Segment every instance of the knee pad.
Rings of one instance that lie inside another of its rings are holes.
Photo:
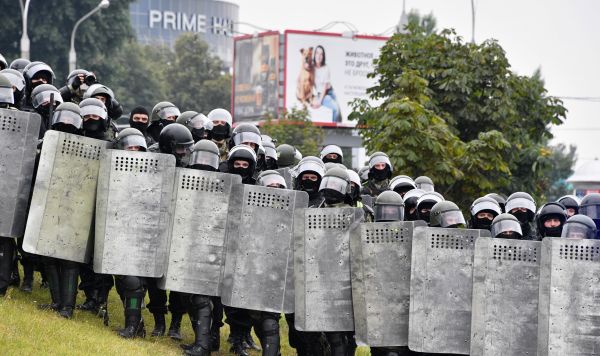
[[[121,276],[123,277],[119,278],[119,282],[125,292],[140,292],[145,291],[145,286],[142,277],[132,276]]]

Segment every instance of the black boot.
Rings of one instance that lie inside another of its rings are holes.
[[[197,356],[210,356],[211,336],[210,332],[212,315],[212,311],[209,303],[201,307],[190,310],[190,318],[195,336],[194,342],[191,347],[185,349],[185,354]]]
[[[255,343],[253,338],[251,334],[251,328],[250,328],[245,331],[244,336],[243,343],[245,348],[248,349],[252,349],[257,351],[261,351],[261,347],[260,347]]]
[[[263,349],[262,356],[275,356],[279,355],[280,343],[280,337],[278,320],[278,316],[270,316],[261,320],[260,327],[260,338]]]
[[[151,335],[156,337],[160,336],[164,336],[166,328],[165,318],[165,314],[155,313],[157,314],[153,314],[155,323],[154,328],[151,334]]]
[[[237,356],[249,356],[244,346],[244,337],[245,335],[244,330],[234,326],[235,325],[230,325],[230,333],[229,340],[231,344],[230,352]]]
[[[211,338],[210,349],[211,352],[220,350],[220,328],[214,326],[214,322],[213,321],[213,326],[211,327],[210,338]]]
[[[68,319],[72,318],[76,300],[79,270],[77,263],[69,261],[63,261],[63,267],[61,271],[61,297],[62,305],[59,314],[63,317]]]
[[[183,339],[180,331],[182,316],[183,318],[183,314],[178,313],[176,314],[172,314],[172,317],[170,326],[168,332],[168,336],[173,339],[177,340],[181,340]]]
[[[98,314],[98,304],[97,302],[99,290],[94,288],[95,289],[88,289],[84,290],[84,293],[86,297],[86,300],[81,304],[77,305],[77,309],[90,312],[94,314]]]
[[[32,288],[34,276],[34,267],[32,262],[28,260],[25,260],[27,261],[22,260],[23,269],[24,273],[23,280],[21,287],[20,286],[21,291],[26,292],[32,292]]]
[[[58,311],[61,306],[60,280],[60,277],[57,262],[49,262],[44,265],[44,267],[48,281],[48,286],[51,298],[51,304],[40,304],[38,308],[45,310],[51,310]]]
[[[103,323],[106,327],[109,323],[108,304],[107,306],[108,300],[108,295],[111,289],[107,288],[103,287],[103,288],[98,289],[97,305],[98,309],[98,316],[102,318],[103,318]]]
[[[125,328],[119,331],[119,336],[126,338],[145,337],[146,333],[141,313],[141,306],[142,298],[138,297],[127,297],[125,300]]]
[[[11,284],[12,280],[13,265],[14,253],[14,240],[9,238],[4,237],[0,237],[0,291],[3,295]]]

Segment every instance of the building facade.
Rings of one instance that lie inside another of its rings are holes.
[[[224,62],[226,68],[231,68],[233,59],[233,37],[236,33],[238,20],[239,6],[231,2],[212,0],[138,0],[130,4],[131,23],[138,42],[145,44],[152,44],[165,45],[172,48],[180,35],[187,32],[198,33],[208,44],[212,52]]]

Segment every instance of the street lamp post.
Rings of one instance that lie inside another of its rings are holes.
[[[27,22],[30,0],[25,0],[25,4],[20,0],[19,1],[21,6],[22,16],[22,36],[20,41],[21,57],[29,60],[30,56],[30,41],[27,32]]]
[[[99,4],[95,8],[85,15],[75,23],[71,36],[69,55],[69,72],[70,72],[76,69],[76,53],[74,45],[74,41],[76,32],[80,24],[88,18],[100,10],[107,8],[110,4],[109,0],[101,0]]]

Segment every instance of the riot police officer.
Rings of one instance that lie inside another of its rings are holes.
[[[403,198],[405,206],[405,217],[406,221],[414,221],[418,220],[418,213],[417,209],[418,199],[426,193],[420,189],[412,189],[405,194]]]
[[[9,106],[18,110],[21,108],[24,97],[25,89],[25,80],[22,74],[18,71],[14,69],[3,69],[0,73],[10,81],[12,88],[13,104]]]
[[[342,150],[339,146],[335,145],[327,145],[321,150],[320,155],[321,160],[325,163],[329,162],[338,163],[343,163],[343,154]]]
[[[54,73],[51,68],[47,64],[38,61],[34,61],[29,63],[23,70],[23,75],[26,81],[25,101],[24,106],[25,110],[30,111],[33,107],[32,103],[33,95],[33,90],[38,86],[43,84],[47,84],[52,85],[54,78]]]
[[[594,222],[589,216],[583,215],[577,214],[579,215],[574,215],[568,218],[563,227],[561,235],[562,238],[577,239],[597,239],[597,230],[596,226]]]
[[[279,168],[277,164],[277,155],[276,148],[273,142],[271,141],[263,141],[263,147],[265,151],[265,169],[270,170],[274,170]]]
[[[374,221],[377,222],[404,221],[404,202],[400,194],[392,190],[383,192],[375,199],[374,208]]]
[[[161,131],[167,126],[175,122],[178,117],[179,117],[180,113],[179,109],[171,102],[164,101],[158,103],[154,106],[152,110],[150,119],[150,123],[147,129],[147,133],[153,141],[148,142],[149,148],[153,145],[158,142]],[[155,149],[149,149],[152,151]]]
[[[319,188],[322,178],[325,173],[324,163],[318,158],[314,156],[307,156],[302,159],[295,170],[296,177],[294,181],[294,189],[307,192],[309,196],[309,208],[317,208],[321,206],[323,202],[323,198],[319,192]]]
[[[419,220],[423,220],[429,224],[430,222],[430,213],[433,206],[437,203],[444,200],[443,196],[436,192],[429,192],[422,195],[417,201],[417,216]]]
[[[50,125],[49,123],[54,109],[63,102],[59,92],[52,84],[42,84],[36,86],[31,93],[31,98],[29,101],[30,106],[42,117],[40,128],[39,139],[43,138],[45,132]]]
[[[389,189],[393,190],[399,194],[403,197],[407,192],[413,189],[416,189],[416,185],[412,178],[408,176],[404,175],[400,175],[393,178],[392,179],[389,184]]]
[[[109,120],[107,126],[108,127],[110,123],[110,120],[115,120],[119,118],[123,113],[123,109],[120,103],[117,101],[113,92],[110,88],[102,84],[98,83],[95,83],[90,85],[83,95],[82,99],[95,98],[102,101],[106,108]],[[95,77],[92,78],[95,80]]]
[[[591,218],[594,222],[597,228],[598,234],[597,232],[597,237],[600,237],[600,193],[592,193],[585,196],[581,201],[580,206],[579,213],[587,216]]]
[[[527,240],[536,240],[537,237],[531,224],[533,222],[536,210],[536,205],[534,199],[527,192],[516,192],[507,197],[505,208],[507,212],[515,216],[520,221],[523,238]]]
[[[76,104],[79,104],[83,98],[84,94],[88,90],[90,86],[96,83],[96,78],[94,74],[84,69],[76,69],[71,71],[67,77],[67,82],[65,86],[60,89],[61,95],[66,102],[72,102]]]
[[[492,222],[491,229],[491,234],[493,238],[516,239],[522,239],[523,237],[520,221],[513,215],[508,213],[502,213],[495,217]]]
[[[141,132],[144,137],[146,141],[146,146],[149,147],[153,143],[153,139],[147,134],[147,131],[149,123],[149,113],[145,108],[141,106],[137,106],[130,112],[129,119],[129,127],[136,129]]]
[[[10,80],[2,73],[0,73],[0,108],[9,108],[14,107],[15,102],[14,99],[13,86]]]
[[[437,203],[431,208],[430,215],[430,227],[453,228],[465,228],[466,225],[464,217],[461,211],[456,204],[448,200],[444,200]]]
[[[485,196],[475,200],[472,204],[470,208],[470,213],[471,217],[470,222],[470,227],[474,229],[481,229],[490,230],[494,218],[502,213],[500,207],[496,201],[490,197]]]
[[[561,235],[563,226],[567,219],[567,214],[565,208],[561,203],[551,202],[544,205],[540,210],[536,220],[539,237],[540,239],[546,237],[560,237]]]
[[[213,124],[204,114],[193,111],[184,111],[175,121],[187,127],[191,131],[194,142],[198,142],[203,139],[206,139],[211,130],[212,130]]]
[[[417,188],[422,190],[426,192],[433,192],[435,191],[435,187],[433,182],[429,177],[425,176],[418,176],[414,181]]]
[[[382,152],[374,152],[369,159],[369,179],[363,186],[363,193],[371,196],[375,198],[383,191],[389,190],[389,181],[391,177],[393,168],[387,155]]]
[[[115,141],[115,149],[118,149],[130,151],[140,151],[144,152],[147,151],[147,146],[146,142],[145,137],[142,132],[134,128],[126,128],[120,131]]]
[[[569,218],[579,213],[579,207],[580,201],[578,197],[573,195],[567,195],[558,199],[557,202],[561,204],[566,207],[567,214]]]
[[[277,164],[278,168],[291,167],[295,165],[296,161],[296,150],[294,146],[287,144],[284,144],[277,146],[276,150],[277,154]]]
[[[211,110],[207,116],[209,120],[213,123],[213,128],[211,134],[211,139],[217,146],[219,148],[221,161],[226,161],[228,157],[229,148],[227,142],[231,135],[232,121],[232,117],[230,113],[226,110],[221,108]]]

